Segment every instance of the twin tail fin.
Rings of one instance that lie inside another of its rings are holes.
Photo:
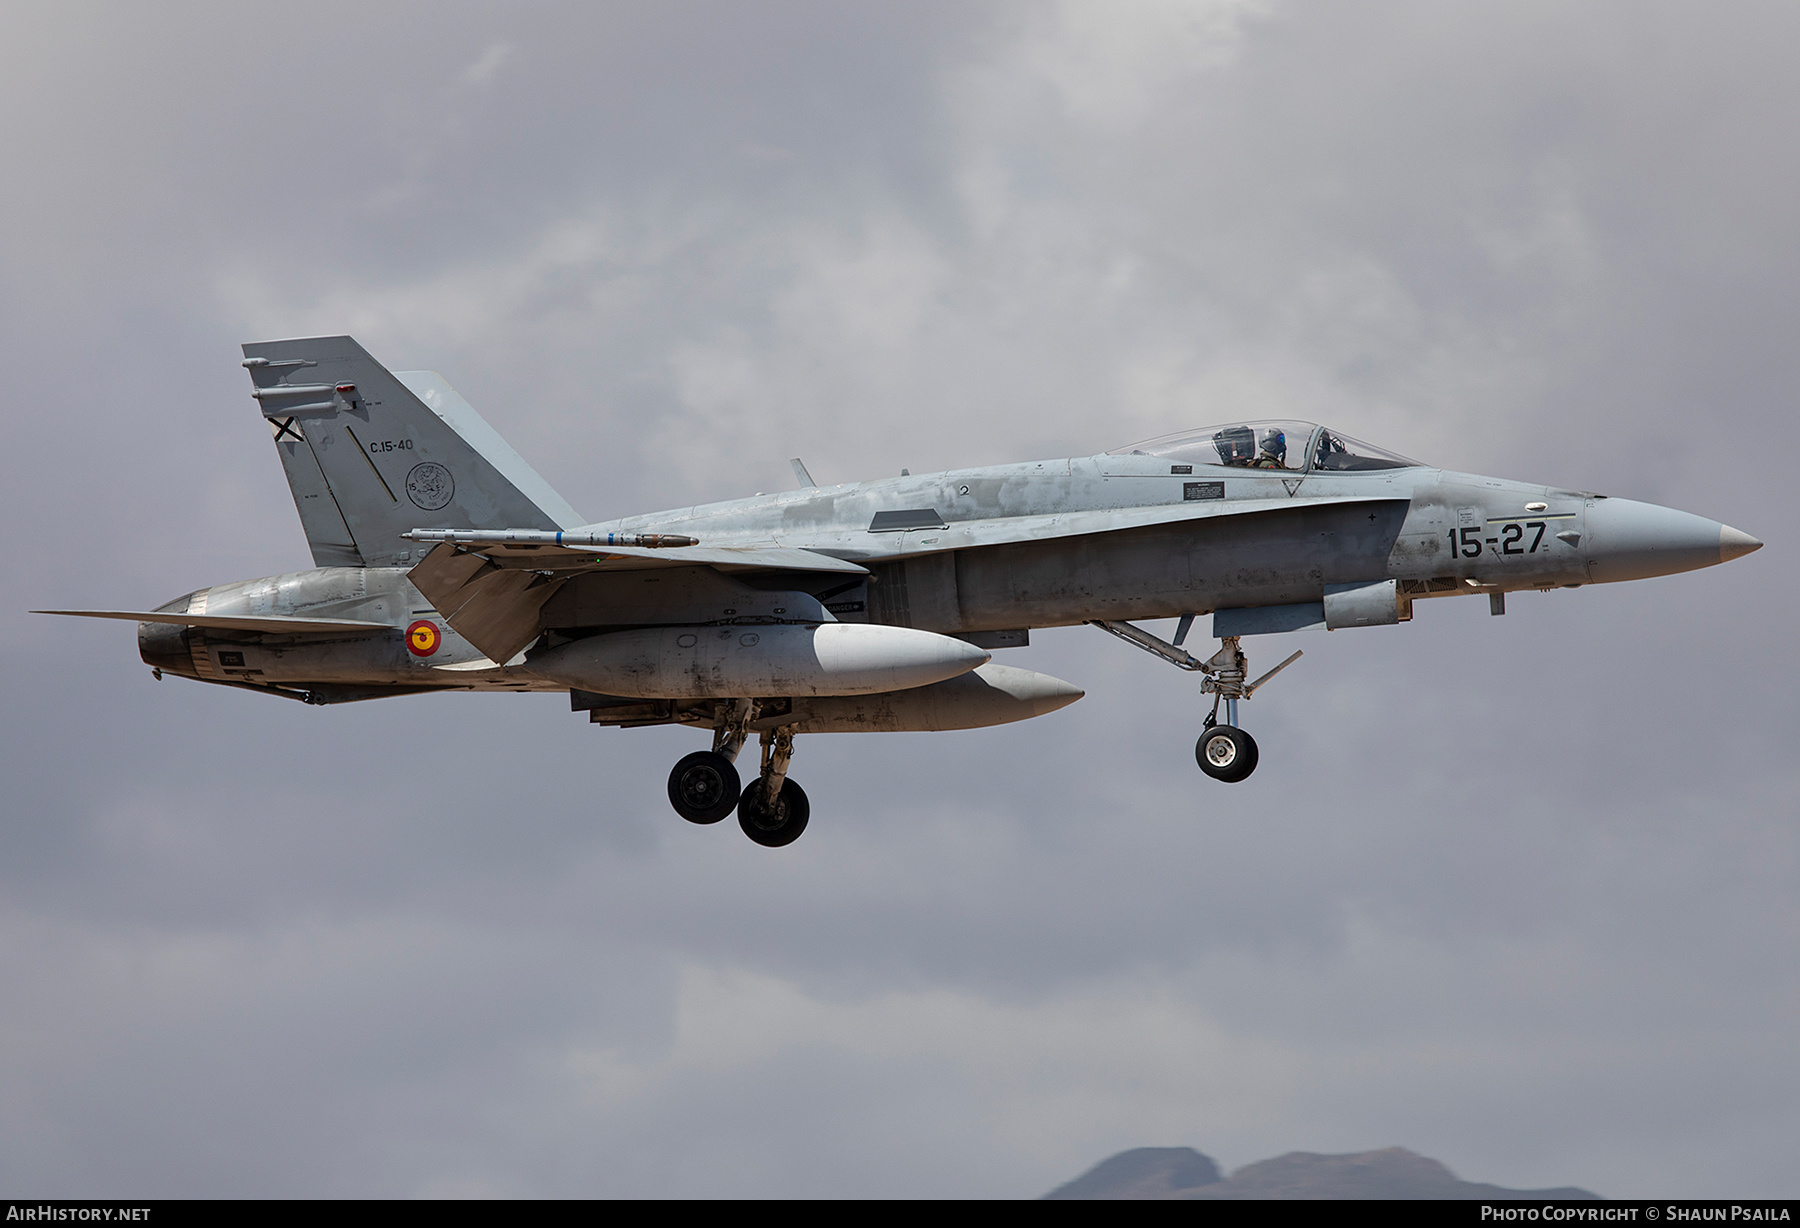
[[[389,372],[348,336],[252,342],[242,347],[255,398],[271,429],[316,566],[411,566],[430,549],[400,537],[413,529],[485,529],[500,526],[549,530],[570,530],[584,523],[576,511],[436,372]]]

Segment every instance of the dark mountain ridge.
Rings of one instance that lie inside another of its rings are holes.
[[[1079,1177],[1042,1196],[1051,1200],[1423,1199],[1487,1200],[1531,1198],[1553,1200],[1596,1199],[1600,1196],[1576,1187],[1523,1190],[1460,1180],[1443,1164],[1399,1147],[1342,1155],[1293,1152],[1241,1168],[1225,1178],[1210,1158],[1188,1147],[1131,1149],[1110,1157]]]

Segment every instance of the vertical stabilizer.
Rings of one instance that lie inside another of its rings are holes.
[[[348,336],[250,343],[243,347],[258,403],[272,430],[317,565],[409,566],[425,552],[399,535],[416,528],[574,528],[583,522],[571,507],[435,372],[388,372]]]

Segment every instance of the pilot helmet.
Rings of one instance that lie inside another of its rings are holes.
[[[1226,428],[1214,434],[1213,442],[1223,464],[1230,465],[1247,465],[1254,459],[1255,435],[1250,427],[1239,425]]]
[[[1286,447],[1285,433],[1279,428],[1273,427],[1264,430],[1261,435],[1260,447],[1262,454],[1269,456],[1280,462],[1285,463]]]

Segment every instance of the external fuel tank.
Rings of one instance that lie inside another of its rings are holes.
[[[968,672],[989,661],[991,654],[962,640],[916,629],[869,624],[828,623],[816,625],[751,625],[655,627],[593,636],[530,655],[525,666],[535,675],[569,687],[619,696],[649,698],[734,698],[744,696],[842,696],[871,694],[927,686]]]

